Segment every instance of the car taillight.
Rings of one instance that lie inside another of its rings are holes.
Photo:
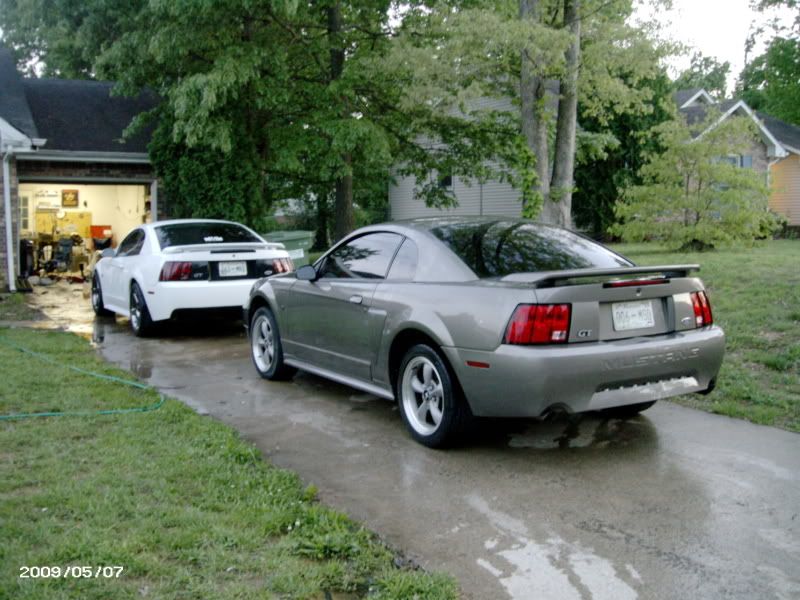
[[[568,339],[571,310],[571,304],[522,304],[517,306],[507,326],[504,338],[504,343],[522,345],[539,344],[566,343]]]
[[[278,258],[272,260],[272,266],[273,274],[284,273],[288,273],[294,271],[294,266],[291,258]]]
[[[196,263],[184,261],[170,261],[163,264],[159,277],[159,281],[178,281],[199,280],[208,278],[208,267],[207,263]]]
[[[701,327],[713,324],[713,318],[709,300],[704,290],[699,292],[693,292],[690,294],[695,318],[695,327]]]

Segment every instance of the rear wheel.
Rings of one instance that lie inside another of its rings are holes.
[[[150,315],[144,295],[137,283],[133,282],[131,287],[130,298],[130,322],[133,333],[139,337],[145,337],[151,334],[155,327]]]
[[[457,383],[451,375],[445,362],[433,348],[424,344],[414,346],[408,350],[401,364],[397,384],[396,393],[401,414],[408,430],[414,439],[423,445],[433,448],[443,448],[455,444],[467,430],[474,419]]]
[[[91,297],[92,308],[97,316],[111,316],[114,314],[105,308],[102,295],[102,290],[99,276],[95,273],[92,278]]]
[[[250,322],[251,356],[254,364],[260,376],[269,380],[287,380],[292,378],[296,372],[295,368],[289,366],[284,363],[280,336],[275,318],[271,311],[265,307],[260,307],[254,314]]]
[[[643,411],[652,407],[657,401],[650,401],[641,403],[634,404],[610,408],[602,410],[601,413],[609,418],[626,419],[634,417]]]

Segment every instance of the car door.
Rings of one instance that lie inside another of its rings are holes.
[[[145,232],[138,228],[128,234],[120,244],[115,255],[110,261],[109,270],[109,285],[107,291],[111,304],[123,309],[127,309],[129,305],[129,293],[128,284],[130,280],[132,269],[132,262],[137,261],[145,240]]]
[[[356,237],[342,244],[329,254],[318,268],[318,278],[314,281],[297,281],[292,287],[291,298],[285,307],[288,327],[285,333],[285,344],[287,353],[311,364],[344,375],[367,381],[371,380],[371,369],[386,314],[372,307],[372,299],[376,288],[385,278],[389,265],[403,238],[398,234],[386,232],[375,232]]]

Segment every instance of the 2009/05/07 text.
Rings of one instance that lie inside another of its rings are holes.
[[[71,565],[63,567],[57,566],[21,566],[19,569],[19,578],[102,578],[119,578],[124,570],[123,566],[90,566]]]

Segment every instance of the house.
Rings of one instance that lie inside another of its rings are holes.
[[[24,78],[18,73],[12,54],[0,47],[0,154],[2,158],[3,209],[0,213],[0,289],[15,289],[16,278],[22,271],[26,253],[21,248],[43,253],[60,239],[71,238],[84,240],[74,249],[78,261],[93,248],[93,239],[117,241],[130,229],[158,212],[157,182],[146,149],[150,133],[143,132],[128,139],[122,139],[124,130],[135,116],[154,107],[158,99],[152,94],[142,94],[137,99],[111,96],[112,83],[96,81]]]
[[[741,167],[755,169],[763,173],[771,189],[769,204],[774,211],[786,217],[790,226],[800,227],[800,128],[764,114],[754,112],[743,100],[729,100],[718,103],[704,90],[698,89],[676,91],[673,97],[681,114],[691,123],[704,119],[710,106],[715,106],[721,113],[718,123],[734,115],[742,115],[752,119],[758,127],[759,140],[749,153],[736,157],[725,157]],[[417,181],[410,177],[396,177],[389,189],[390,215],[393,220],[446,214],[461,215],[498,215],[516,217],[522,215],[521,193],[508,184],[492,181],[481,183],[450,176],[439,176],[440,185],[445,186],[459,203],[457,207],[442,210],[425,206],[424,202],[413,195]],[[497,100],[481,100],[481,107],[506,109],[511,103]]]
[[[734,115],[742,116],[752,119],[758,129],[760,141],[753,147],[751,152],[737,157],[727,157],[741,167],[755,169],[763,173],[770,188],[769,206],[775,212],[785,217],[790,227],[800,227],[800,128],[760,112],[753,111],[743,100],[728,100],[717,103],[704,89],[680,90],[674,96],[679,111],[690,124],[705,118],[707,107],[713,106],[720,111],[719,123]]]

